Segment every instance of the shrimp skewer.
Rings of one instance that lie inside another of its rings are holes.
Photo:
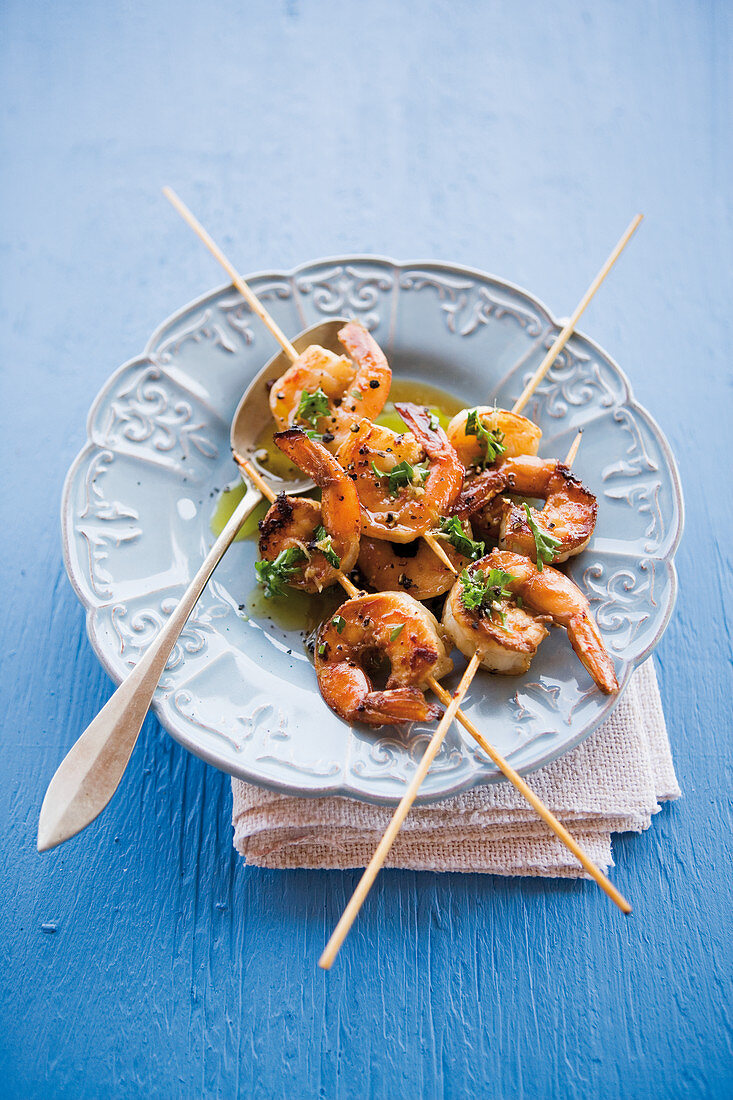
[[[515,593],[522,592],[527,602],[545,605],[556,620],[563,622],[581,659],[603,691],[619,690],[615,674],[589,613],[587,602],[579,590],[571,612],[557,606],[557,596],[562,595],[566,600],[571,593],[567,586],[575,587],[564,575],[549,567],[541,573],[527,558],[495,550],[489,557],[499,569],[516,568],[520,574],[507,582]],[[323,969],[330,968],[396,838],[433,760],[436,756],[481,660],[479,653],[474,652],[457,689],[427,748],[413,779],[398,806],[376,850],[318,962]],[[630,912],[631,906],[611,885],[598,869],[591,864],[596,879],[606,892],[624,912]],[[547,810],[543,817],[563,840],[563,829]],[[491,756],[507,765],[497,752]],[[503,771],[511,777],[512,769],[505,767]],[[536,577],[543,577],[543,585],[538,585]],[[605,656],[606,666],[600,657]]]
[[[631,906],[577,843],[571,835],[510,765],[485,738],[459,707],[463,694],[463,680],[455,696],[451,696],[434,676],[430,674],[427,684],[448,709],[441,723],[447,731],[449,714],[453,711],[458,720],[489,756],[502,773],[529,802],[556,835],[576,857],[587,872],[624,913],[631,913]],[[334,934],[319,961],[319,966],[329,969],[363,900],[357,900],[355,895],[350,904],[354,913],[344,924],[341,935]],[[415,795],[445,736],[439,726],[430,742],[421,761],[420,769],[413,780]],[[274,493],[250,463],[244,463],[243,470],[270,501],[275,501]],[[359,596],[358,590],[342,572],[338,579],[350,597]],[[395,831],[395,836],[415,797],[408,799],[409,789],[405,796],[406,810]],[[471,664],[464,675],[467,690],[473,674]],[[568,457],[571,461],[577,446],[577,438]],[[376,868],[374,878],[379,869],[380,863]]]
[[[467,482],[454,507],[454,513],[475,522],[482,534],[497,538],[501,547],[537,560],[538,541],[544,542],[546,551],[541,560],[554,563],[560,563],[581,552],[588,545],[594,529],[597,516],[597,502],[595,496],[570,472],[569,465],[555,460],[544,460],[534,456],[525,455],[509,458]],[[546,499],[543,510],[518,505],[500,495],[507,492]]]
[[[501,756],[481,736],[474,726],[459,710],[460,702],[471,681],[479,659],[474,655],[452,700],[437,681],[431,676],[433,690],[446,702],[448,708],[426,751],[416,774],[370,866],[370,877],[365,879],[350,904],[319,963],[324,968],[330,967],[404,819],[407,814],[454,715],[458,714],[462,723],[480,743],[506,776],[529,800],[556,834],[576,855],[585,868],[612,899],[626,913],[632,908],[572,839],[567,832]],[[295,350],[256,297],[203,228],[169,187],[164,193],[228,272],[236,285],[248,300],[253,300],[252,307],[279,341],[291,360],[296,359]],[[570,335],[578,319],[641,220],[640,214],[632,223],[599,274],[546,358],[548,368]],[[272,500],[274,496],[249,462],[243,468],[268,499]],[[340,578],[342,585],[353,595],[356,591],[352,583],[342,574]],[[535,376],[535,388],[541,378],[539,370]],[[522,411],[519,402],[514,411]]]
[[[463,409],[455,415],[448,425],[446,433],[466,470],[483,467],[500,456],[537,455],[542,432],[534,422],[514,412],[489,406],[478,406],[472,409]]]
[[[498,588],[487,602],[488,606],[476,605],[476,590],[492,595],[481,561],[467,571],[453,587],[444,606],[443,624],[459,650],[467,656],[477,650],[481,657],[481,666],[491,672],[515,675],[527,672],[540,643],[548,635],[544,624],[552,617],[521,607],[502,590],[504,583],[501,571],[497,571]],[[576,457],[582,435],[580,430],[570,446],[565,465],[570,466]],[[466,585],[474,589],[473,607],[463,598]],[[478,586],[472,583],[475,572],[481,579]],[[500,470],[487,472],[501,478]]]
[[[540,560],[560,564],[585,549],[593,533],[597,516],[597,499],[571,472],[565,464],[528,457],[510,459],[501,464],[500,471],[506,479],[506,486],[509,491],[545,499],[545,507],[540,510],[507,502],[503,502],[499,530],[499,544],[501,548],[528,556],[534,561],[538,560],[538,543],[544,535],[548,550]]]
[[[509,675],[520,675],[528,671],[531,662],[539,646],[548,633],[545,624],[550,617],[521,607],[503,591],[503,586],[508,583],[504,575],[492,574],[485,558],[464,572],[453,586],[445,602],[442,623],[453,642],[466,658],[478,653],[481,667],[491,672]],[[498,586],[496,597],[485,605],[470,606],[465,593],[489,586],[494,580]]]

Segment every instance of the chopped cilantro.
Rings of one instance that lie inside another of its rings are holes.
[[[400,488],[411,485],[422,486],[428,478],[430,471],[428,464],[418,464],[413,466],[405,460],[397,464],[391,471],[381,471],[372,459],[371,466],[377,478],[388,478],[389,490],[390,495],[394,497],[398,494]]]
[[[333,549],[332,542],[332,536],[326,532],[325,527],[321,525],[315,530],[311,546],[322,553],[330,565],[337,569],[340,567],[340,559]]]
[[[255,569],[257,573],[259,582],[264,586],[264,594],[267,599],[286,595],[284,586],[291,577],[299,572],[299,566],[306,558],[306,554],[298,547],[290,547],[280,552],[274,561],[261,560],[255,563]]]
[[[319,418],[330,415],[329,398],[320,386],[312,393],[306,390],[302,391],[299,404],[296,413],[296,418],[310,424],[311,429],[315,430]],[[312,439],[313,436],[307,433]]]
[[[474,561],[482,557],[485,550],[485,545],[483,541],[474,541],[466,535],[458,516],[451,517],[440,517],[439,524],[438,536],[449,542],[458,552]]]
[[[333,618],[332,623],[336,628],[337,632],[340,634],[342,633],[345,627],[346,623],[345,619],[341,615],[337,615]]]
[[[510,574],[500,569],[491,568],[485,572],[479,569],[473,571],[463,570],[460,577],[462,587],[461,600],[466,610],[474,610],[480,613],[485,611],[496,612],[504,623],[505,615],[496,605],[500,603],[502,599],[511,597],[512,593],[505,586],[515,578]]]
[[[528,523],[534,538],[536,550],[537,565],[538,571],[542,571],[543,567],[543,563],[550,563],[554,560],[556,548],[560,545],[560,540],[553,536],[541,530],[534,519],[529,506],[526,502],[522,505],[526,513]]]
[[[484,467],[493,463],[500,455],[505,453],[507,448],[504,443],[504,434],[498,429],[488,430],[479,417],[478,411],[475,407],[468,414],[465,430],[466,435],[473,435],[477,437],[479,444],[483,446],[484,452],[484,457],[480,464]]]

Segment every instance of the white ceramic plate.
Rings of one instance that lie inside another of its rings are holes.
[[[69,577],[86,609],[89,638],[106,670],[118,682],[129,672],[170,612],[214,539],[209,527],[218,491],[237,478],[228,445],[230,419],[244,388],[277,347],[235,291],[224,286],[180,310],[156,331],[142,355],[119,368],[93,403],[88,422],[88,441],[69,471],[62,503],[63,543]],[[255,541],[236,542],[217,570],[170,659],[153,704],[161,723],[185,747],[216,766],[249,781],[302,795],[347,794],[376,803],[398,800],[430,733],[414,726],[408,735],[348,727],[323,704],[300,636],[239,612],[254,585]],[[569,566],[572,577],[589,596],[622,686],[661,638],[674,604],[676,580],[672,559],[682,530],[682,498],[675,463],[659,427],[633,399],[630,386],[615,362],[586,336],[575,334],[525,411],[543,427],[541,455],[565,455],[579,425],[585,429],[576,472],[599,498],[599,519],[591,545]],[[560,326],[538,299],[502,280],[463,267],[429,262],[398,264],[381,258],[356,256],[316,261],[288,273],[267,273],[248,280],[288,335],[332,315],[356,317],[370,329],[385,350],[396,377],[419,378],[450,391],[469,406],[493,400],[510,408]],[[479,673],[464,705],[469,715],[520,772],[532,771],[576,745],[605,719],[618,701],[600,694],[570,648],[564,631],[555,629],[541,647],[528,675],[512,679]],[[423,786],[422,800],[436,799],[501,776],[458,726],[453,727]]]

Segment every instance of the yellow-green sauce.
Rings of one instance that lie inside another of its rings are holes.
[[[310,594],[295,588],[288,588],[286,597],[265,598],[263,587],[257,585],[249,592],[245,602],[245,614],[261,623],[270,621],[282,631],[293,632],[298,631],[309,634],[344,602],[346,596],[340,585],[334,585],[320,593]]]
[[[382,412],[376,419],[376,423],[387,427],[397,432],[406,431],[406,425],[395,409],[395,402],[410,402],[428,407],[430,411],[437,415],[444,429],[453,417],[464,407],[464,403],[447,392],[443,390],[420,381],[397,379],[393,379],[390,391],[390,396]]]

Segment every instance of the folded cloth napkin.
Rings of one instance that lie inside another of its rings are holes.
[[[679,794],[653,663],[650,658],[638,669],[611,718],[576,749],[528,777],[528,782],[599,866],[606,869],[613,865],[610,833],[646,830],[661,801],[679,798]],[[430,870],[580,878],[585,873],[574,858],[509,782],[477,787],[442,802],[412,808],[387,858],[385,866]],[[234,779],[233,786],[234,846],[250,865],[273,868],[349,868],[366,866],[394,811],[343,797],[300,798],[272,792]]]

